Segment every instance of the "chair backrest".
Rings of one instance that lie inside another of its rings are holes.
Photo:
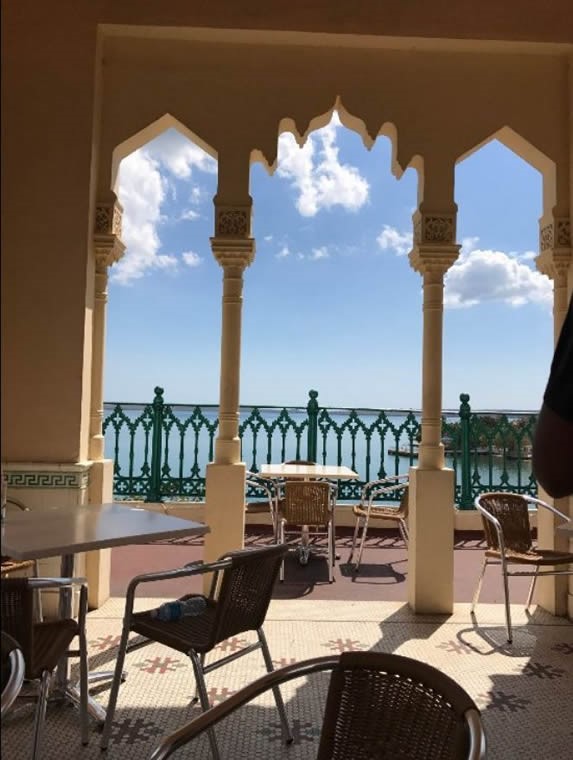
[[[468,757],[471,740],[465,714],[468,710],[478,710],[474,702],[461,686],[440,671],[425,663],[397,655],[374,652],[342,653],[338,664],[333,670],[328,693],[317,760],[393,760],[398,757],[413,760],[457,760]]]
[[[0,607],[2,630],[15,639],[19,644],[27,664],[31,664],[33,656],[34,630],[34,592],[29,586],[27,578],[3,578],[0,587]]]
[[[409,499],[409,485],[406,484],[404,488],[402,493],[399,507],[397,511],[400,516],[405,519],[408,515]]]
[[[332,488],[330,484],[322,481],[289,481],[284,482],[284,497],[282,505],[282,514],[288,524],[299,525],[321,526],[327,524],[331,516],[331,498]]]
[[[475,501],[479,506],[498,520],[500,524],[506,550],[522,553],[527,552],[532,546],[531,531],[529,517],[528,502],[526,498],[519,494],[500,492],[492,492],[480,495]],[[499,551],[500,549],[497,531],[493,523],[482,514],[482,522],[488,548]]]
[[[264,622],[281,562],[288,549],[286,545],[281,544],[269,547],[251,548],[228,553],[220,559],[231,559],[231,566],[222,571],[217,598],[217,611],[213,626],[213,634],[212,646],[228,638],[247,631],[259,629]]]
[[[1,715],[3,716],[12,705],[20,692],[23,684],[25,673],[25,664],[23,655],[19,644],[8,634],[2,629],[0,640],[1,646],[1,683],[2,687],[1,700]]]

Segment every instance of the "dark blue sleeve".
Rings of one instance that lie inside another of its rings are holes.
[[[573,297],[572,297],[556,348],[552,362],[549,378],[544,396],[544,401],[547,407],[564,419],[573,422]]]

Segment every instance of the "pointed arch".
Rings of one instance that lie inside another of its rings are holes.
[[[159,118],[117,145],[112,152],[111,189],[116,193],[119,165],[123,159],[169,129],[175,129],[217,161],[218,157],[217,151],[199,136],[176,118],[167,112]]]

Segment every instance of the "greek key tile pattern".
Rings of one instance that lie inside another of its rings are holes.
[[[488,739],[488,760],[536,760],[541,757],[568,760],[572,744],[573,624],[535,609],[529,619],[519,605],[512,607],[516,635],[512,647],[506,643],[502,605],[479,605],[477,621],[472,622],[468,604],[456,604],[453,616],[416,616],[400,602],[357,602],[291,599],[273,600],[264,626],[275,667],[317,656],[355,650],[394,652],[431,663],[457,680],[472,695],[482,712]],[[122,685],[107,760],[142,760],[149,757],[163,735],[172,732],[198,714],[192,664],[181,654],[155,643],[127,654],[125,669],[128,678]],[[264,694],[220,724],[217,734],[223,760],[314,760],[321,730],[328,675],[323,673],[281,686],[294,739],[287,749],[272,694]],[[89,747],[81,747],[77,711],[52,705],[48,710],[43,757],[47,760],[101,760],[98,730],[93,726]],[[114,668],[125,600],[117,598],[87,616],[91,671]],[[265,673],[263,658],[258,650],[206,675],[207,689],[211,705],[221,703],[244,685]],[[2,719],[2,757],[11,760],[27,760],[31,756],[33,708],[25,702]],[[207,737],[201,737],[175,754],[183,760],[211,760]],[[225,657],[255,640],[255,633],[238,636],[222,643],[206,660]],[[94,685],[92,695],[105,706],[109,695],[109,683]],[[137,599],[137,609],[149,609],[161,603],[158,599]],[[78,675],[75,662],[71,674]]]
[[[14,471],[6,473],[9,487],[33,488],[44,489],[69,489],[67,488],[79,489],[87,487],[88,483],[88,471],[75,472],[67,471]]]

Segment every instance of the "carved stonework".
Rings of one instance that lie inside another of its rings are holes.
[[[100,234],[107,235],[114,235],[121,236],[122,226],[122,219],[123,209],[117,200],[115,203],[103,203],[96,206],[95,221],[95,227],[94,231],[96,235]]]
[[[214,257],[217,261],[224,269],[228,267],[237,267],[244,269],[250,265],[254,259],[255,247],[255,241],[251,238],[232,240],[213,237],[211,240],[211,245]]]
[[[423,275],[441,279],[458,258],[460,245],[447,245],[440,252],[432,251],[425,251],[417,247],[409,254],[409,260],[413,269]]]
[[[422,243],[441,243],[450,244],[455,242],[455,220],[454,215],[428,215],[422,214]]]
[[[570,248],[561,248],[557,249],[549,248],[543,251],[536,257],[535,261],[538,271],[547,276],[554,281],[556,285],[562,286],[566,285],[570,264],[573,254]]]
[[[94,247],[94,252],[96,263],[96,272],[102,274],[106,272],[108,267],[112,265],[122,257],[125,251],[125,246],[121,240],[116,235],[109,235],[101,236],[95,236]]]
[[[216,206],[216,221],[215,228],[217,237],[232,237],[245,238],[249,236],[250,232],[250,207],[232,207]]]
[[[570,219],[555,219],[556,226],[555,241],[555,247],[562,248],[570,248],[572,244],[571,241],[571,228]]]
[[[571,248],[571,227],[569,218],[556,218],[552,221],[540,228],[539,243],[539,248],[541,253],[549,249],[562,248]]]

